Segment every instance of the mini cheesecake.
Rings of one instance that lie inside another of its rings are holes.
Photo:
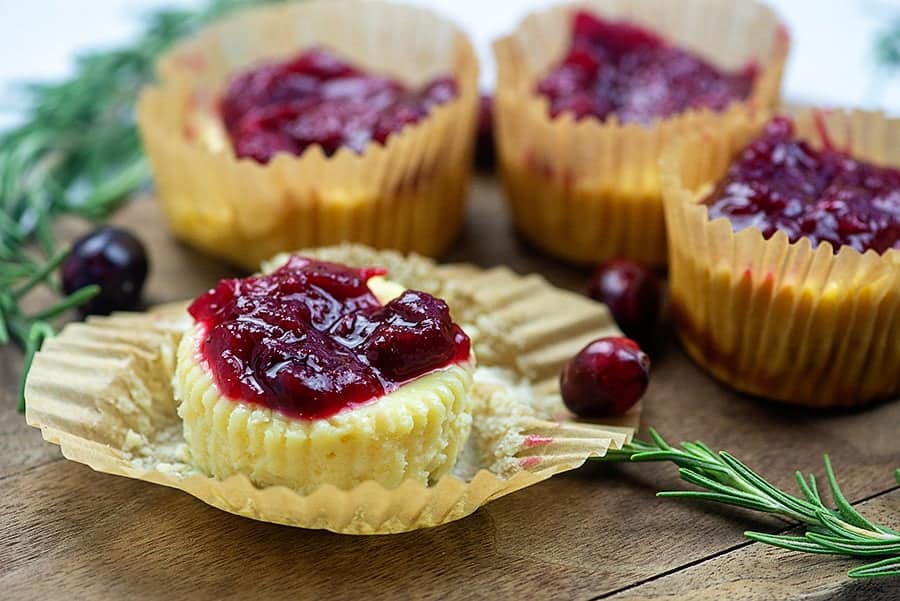
[[[293,256],[272,274],[223,281],[188,307],[195,324],[179,345],[174,383],[185,439],[194,465],[218,479],[241,473],[260,486],[281,485],[309,493],[325,483],[346,489],[370,479],[391,488],[408,479],[427,484],[440,478],[452,468],[472,427],[470,391],[475,363],[469,338],[451,318],[446,303],[426,293],[408,290],[384,278],[385,270],[355,268]]]
[[[729,130],[737,119],[766,112],[777,102],[780,76],[789,40],[776,15],[762,3],[751,0],[683,0],[675,3],[652,0],[592,0],[574,5],[564,4],[527,16],[514,31],[494,44],[498,75],[493,104],[499,168],[515,226],[529,241],[550,254],[576,263],[591,264],[622,256],[656,266],[664,266],[668,259],[658,162],[666,144],[704,128]]]
[[[157,81],[142,93],[138,107],[138,125],[163,212],[175,236],[203,252],[250,270],[278,253],[349,242],[429,256],[443,255],[459,234],[464,220],[478,107],[478,61],[467,35],[449,20],[423,8],[373,0],[348,4],[325,1],[271,3],[232,15],[175,44],[156,63]]]
[[[661,161],[670,252],[669,290],[672,318],[687,353],[715,376],[738,390],[778,401],[818,407],[855,407],[900,393],[900,153],[890,143],[900,132],[900,121],[864,111],[829,111],[797,110],[789,117],[749,121],[730,131],[702,131],[670,147]]]

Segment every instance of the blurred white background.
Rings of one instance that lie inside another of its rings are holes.
[[[791,101],[828,105],[873,107],[900,114],[900,76],[887,80],[876,71],[872,47],[875,34],[900,17],[900,0],[768,0],[781,14],[792,32],[793,46],[784,86],[785,97]],[[14,93],[16,82],[58,78],[66,75],[71,66],[71,59],[79,50],[125,43],[140,30],[142,14],[157,7],[170,5],[201,6],[205,0],[0,0],[0,129],[16,122],[20,104]],[[469,31],[478,46],[484,66],[484,86],[490,86],[492,68],[489,47],[491,40],[511,28],[523,14],[535,8],[551,4],[552,0],[407,0],[432,7],[453,18]]]

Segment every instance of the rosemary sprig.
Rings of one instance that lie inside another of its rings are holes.
[[[873,7],[879,14],[877,15],[884,26],[875,34],[871,50],[876,69],[871,75],[867,98],[873,102],[881,102],[884,91],[892,78],[900,75],[900,15],[890,7],[877,5]],[[893,16],[887,15],[893,11]]]
[[[661,491],[658,496],[706,500],[776,515],[805,525],[803,536],[770,534],[750,531],[744,533],[748,538],[763,543],[799,552],[869,558],[880,557],[885,559],[852,569],[847,574],[853,578],[900,576],[900,533],[869,521],[850,504],[840,488],[828,455],[824,456],[827,481],[835,508],[827,507],[823,501],[815,475],[796,471],[795,478],[802,497],[784,492],[767,481],[735,457],[724,451],[715,452],[702,442],[683,442],[677,447],[671,446],[655,429],[650,429],[651,442],[635,440],[618,450],[610,450],[603,461],[668,462],[678,465],[681,479],[705,490],[699,491]],[[894,474],[900,483],[900,468]]]
[[[179,38],[236,9],[284,0],[211,0],[206,7],[198,11],[167,9],[148,15],[146,30],[133,45],[116,49],[87,53],[77,58],[73,77],[60,83],[27,85],[24,89],[26,116],[23,124],[0,135],[0,333],[0,344],[16,343],[26,351],[18,407],[24,410],[23,383],[34,354],[46,338],[54,335],[53,320],[98,293],[95,287],[84,288],[35,313],[25,312],[20,301],[35,287],[46,286],[58,294],[58,287],[53,276],[66,251],[58,251],[52,225],[62,215],[72,215],[95,221],[103,220],[149,178],[134,120],[134,106],[139,89],[153,79],[156,58]]]
[[[888,26],[876,35],[874,46],[875,59],[877,63],[885,69],[891,71],[896,71],[900,70],[900,16],[893,19]]]

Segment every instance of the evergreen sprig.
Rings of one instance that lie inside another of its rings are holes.
[[[822,498],[815,475],[794,472],[801,497],[783,491],[766,480],[734,456],[724,451],[715,452],[702,442],[683,442],[678,446],[671,446],[655,429],[649,429],[651,441],[634,440],[619,450],[610,450],[603,461],[671,462],[678,466],[681,479],[704,490],[666,491],[657,494],[662,497],[688,498],[715,502],[776,515],[805,526],[804,535],[784,535],[747,531],[744,536],[759,542],[799,552],[867,558],[880,557],[884,559],[849,570],[848,575],[854,578],[900,576],[900,533],[872,522],[859,513],[846,498],[839,485],[828,455],[824,456],[826,479],[835,508],[827,506]],[[900,469],[894,475],[900,483]]]
[[[37,312],[29,313],[22,308],[22,298],[37,286],[46,286],[59,296],[59,288],[54,272],[67,253],[57,248],[52,223],[62,215],[72,215],[95,221],[105,218],[147,180],[149,171],[142,152],[134,117],[134,107],[140,88],[153,80],[155,60],[176,40],[236,9],[284,0],[211,0],[205,8],[198,10],[165,9],[148,15],[145,32],[131,45],[116,49],[90,52],[77,57],[72,77],[59,83],[27,84],[23,90],[26,109],[24,123],[0,135],[0,344],[16,343],[25,350],[22,383],[33,356],[46,338],[54,335],[53,320],[97,293],[96,287],[82,289]],[[19,409],[24,409],[24,398],[20,392]]]

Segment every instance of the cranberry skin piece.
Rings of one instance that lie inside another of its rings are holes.
[[[61,266],[61,280],[64,293],[70,294],[86,286],[99,285],[100,292],[79,309],[83,314],[108,314],[113,311],[134,308],[139,301],[148,270],[148,260],[143,244],[127,230],[110,226],[103,226],[77,240]]]
[[[633,340],[623,337],[607,337],[591,342],[566,364],[560,378],[560,388],[564,403],[573,412],[582,417],[606,417],[623,415],[643,396],[649,382],[650,362],[648,357]]]
[[[328,340],[326,336],[313,329],[299,334],[284,335],[280,339],[264,338],[252,351],[249,363],[254,374],[266,374],[264,385],[269,387],[272,393],[269,397],[271,408],[307,419],[314,419],[332,414],[335,407],[358,404],[383,395],[385,391],[376,374],[358,359],[352,351]]]
[[[636,261],[628,259],[615,259],[603,263],[597,267],[587,289],[587,296],[608,306],[616,322],[626,335],[645,344],[652,342],[658,329],[663,301],[663,285],[659,277],[648,267]]]
[[[367,358],[369,364],[394,381],[405,381],[427,370],[427,366],[436,361],[441,364],[449,363],[461,353],[469,354],[469,340],[457,325],[452,322],[446,302],[425,293],[409,290],[390,302],[376,315],[380,322],[360,348]]]
[[[493,129],[494,125],[493,112],[493,100],[491,96],[487,94],[482,94],[480,98],[477,135],[475,154],[475,163],[478,168],[487,171],[493,170],[496,163]]]

